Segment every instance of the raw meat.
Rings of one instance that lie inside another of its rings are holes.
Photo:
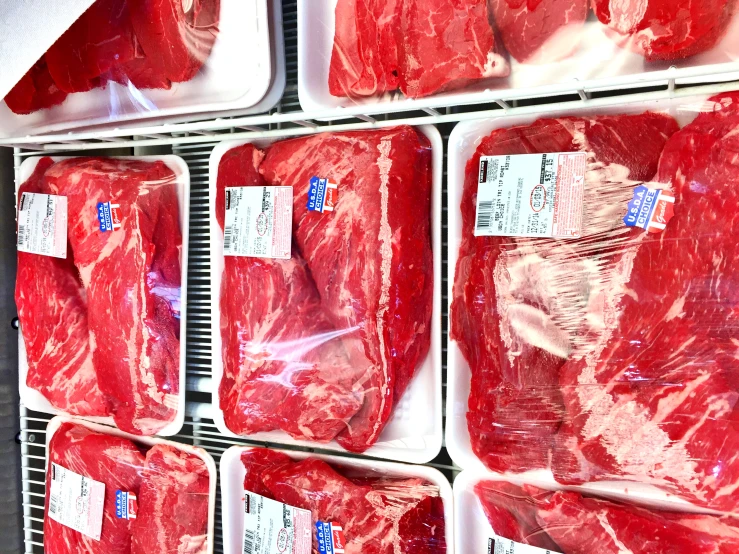
[[[403,0],[339,0],[336,6],[335,17],[335,36],[329,72],[329,89],[331,94],[335,96],[360,97],[380,94],[397,90],[399,83],[399,32],[398,21]]]
[[[583,320],[597,327],[604,303],[617,280],[617,262],[627,249],[613,246],[635,240],[621,220],[636,183],[653,178],[659,156],[666,139],[679,129],[673,118],[649,113],[643,115],[584,118],[539,119],[531,125],[496,130],[482,141],[466,167],[465,188],[461,206],[463,238],[457,263],[451,310],[451,335],[469,364],[472,376],[467,418],[473,452],[491,469],[502,472],[548,467],[551,443],[564,415],[558,378],[560,367],[571,354],[587,346],[580,337]],[[481,155],[569,152],[580,150],[588,153],[583,238],[574,240],[520,239],[501,237],[473,237],[479,163]],[[616,254],[608,257],[604,254],[615,250]]]
[[[566,58],[578,47],[582,30],[588,14],[589,6],[588,0],[490,0],[490,7],[494,24],[500,34],[507,52],[520,62],[533,63],[549,63]]]
[[[299,462],[290,462],[286,457],[251,454],[247,451],[242,457],[246,470],[245,488],[261,481],[262,490],[268,492],[267,496],[289,505],[310,510],[314,521],[334,522],[342,526],[346,540],[345,553],[350,554],[391,554],[398,551],[407,554],[432,554],[446,552],[443,504],[436,488],[420,479],[395,479],[384,477],[362,477],[349,479],[321,460],[309,458]]]
[[[722,518],[708,515],[690,514],[649,509],[581,496],[574,492],[548,492],[529,486],[519,487],[504,482],[482,481],[475,486],[475,491],[496,534],[502,537],[565,554],[620,554],[627,552],[634,554],[730,554],[739,550],[739,529],[731,517]]]
[[[181,279],[180,256],[182,245],[174,174],[164,163],[94,158],[75,158],[59,162],[46,171],[46,177],[50,192],[67,196],[69,217],[69,238],[75,263],[87,296],[88,318],[95,369],[100,387],[109,400],[118,428],[137,434],[154,434],[175,418],[179,391],[179,304]],[[96,204],[103,202],[119,205],[121,227],[108,232],[100,232]]]
[[[136,38],[144,54],[145,62],[138,60],[125,68],[128,76],[133,84],[140,88],[169,88],[171,82],[183,82],[192,79],[199,71],[209,56],[218,33],[218,24],[220,12],[220,0],[193,0],[186,2],[179,0],[127,0],[129,7],[131,20]]]
[[[58,88],[68,93],[83,92],[105,84],[108,72],[116,65],[134,59],[136,39],[129,15],[128,0],[96,0],[72,26],[50,47],[45,56],[49,71]]]
[[[593,0],[593,8],[599,20],[609,27],[617,41],[642,54],[649,60],[671,60],[689,57],[711,49],[723,36],[736,8],[736,0]]]
[[[710,99],[715,110],[702,113],[666,143],[659,165],[658,182],[670,184],[676,199],[673,218],[661,234],[643,239],[622,271],[622,282],[606,306],[605,328],[587,336],[589,347],[585,355],[573,356],[562,369],[560,377],[569,424],[560,433],[554,460],[555,476],[564,483],[623,478],[654,484],[697,504],[721,510],[735,510],[739,504],[739,429],[737,379],[739,301],[734,262],[739,253],[736,230],[739,226],[739,193],[736,186],[739,118],[739,95],[732,93]]]
[[[131,520],[116,517],[116,490],[138,493],[141,483],[141,471],[144,465],[144,457],[136,446],[129,440],[93,432],[84,426],[64,422],[55,432],[49,444],[49,465],[55,463],[76,473],[105,484],[103,519],[100,542],[50,518],[48,512],[51,483],[51,470],[47,470],[44,527],[44,552],[50,554],[128,554],[131,550]]]
[[[506,76],[510,73],[508,64],[495,50],[495,41],[489,21],[486,0],[338,0],[335,14],[335,34],[329,74],[329,92],[335,96],[358,97],[374,96],[399,89],[408,97],[414,98],[463,87],[473,83],[483,83],[492,78]]]
[[[368,371],[367,364],[353,366],[343,345],[351,341],[351,332],[339,331],[332,326],[321,307],[320,298],[304,261],[296,250],[290,260],[225,256],[221,290],[221,330],[224,373],[219,389],[220,404],[226,425],[235,433],[246,434],[281,429],[295,437],[328,442],[343,430],[362,405],[362,390],[357,387],[357,380]],[[217,218],[222,227],[226,202],[225,188],[235,186],[262,186],[266,184],[257,170],[265,154],[249,143],[225,153],[219,165],[216,207]]]
[[[433,283],[433,268],[430,238],[431,150],[427,139],[411,127],[405,126],[385,130],[336,134],[324,134],[278,142],[270,147],[259,170],[269,184],[294,186],[293,236],[298,249],[304,258],[320,296],[322,309],[333,326],[346,334],[342,339],[353,368],[365,371],[357,383],[364,394],[363,406],[336,439],[347,450],[362,452],[376,442],[392,411],[429,349]],[[315,175],[338,185],[338,200],[334,211],[328,214],[307,211],[309,181]]]
[[[508,64],[495,50],[495,40],[488,19],[486,0],[404,0],[400,24],[402,38],[400,64],[400,90],[408,97],[413,98],[425,96],[444,91],[458,89],[474,83],[482,83],[492,78],[508,76],[510,69]]]
[[[222,225],[226,187],[249,185],[288,185],[293,187],[293,256],[288,260],[226,256],[221,292],[221,328],[224,374],[220,387],[220,401],[227,427],[241,435],[280,428],[295,437],[324,442],[334,438],[349,451],[364,451],[377,441],[395,403],[399,400],[429,349],[433,282],[429,222],[431,173],[429,142],[409,126],[385,131],[321,135],[273,143],[265,154],[248,144],[226,153],[219,166],[216,214]],[[325,213],[307,211],[308,185],[312,176],[323,176],[339,186],[335,212]]]
[[[68,258],[61,259],[29,253],[19,252],[16,285],[16,302],[28,363],[27,386],[41,392],[55,408],[75,415],[98,416],[109,415],[107,401],[99,389],[97,377],[93,366],[84,289],[81,284],[72,260],[71,250],[68,250]],[[54,163],[50,158],[42,158],[38,162],[33,174],[18,190],[19,199],[25,193],[50,193],[43,179],[45,171]]]
[[[42,57],[8,93],[4,99],[9,109],[17,114],[28,114],[38,110],[52,107],[61,103],[65,100],[67,93],[59,89],[54,82],[50,74],[44,57]]]
[[[133,534],[131,554],[204,554],[208,552],[209,474],[206,465],[200,458],[167,445],[156,444],[147,452],[143,478],[138,499],[140,508],[132,528]]]

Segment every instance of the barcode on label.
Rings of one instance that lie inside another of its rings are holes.
[[[224,238],[224,251],[230,251],[230,248],[233,231],[233,226],[227,226],[225,227]]]
[[[244,539],[244,547],[243,554],[253,554],[254,550],[254,538],[255,540],[254,532],[250,530],[245,530]]]
[[[486,229],[490,227],[492,222],[493,205],[493,201],[482,201],[478,203],[477,228],[480,229]]]
[[[57,495],[50,495],[49,508],[49,513],[53,515],[56,515],[57,511],[58,501]]]
[[[18,234],[18,246],[25,246],[27,233],[27,229],[25,225],[19,225]]]

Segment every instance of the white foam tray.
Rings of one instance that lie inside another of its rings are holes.
[[[460,208],[463,192],[466,165],[482,139],[487,136],[495,129],[528,124],[541,117],[582,116],[625,114],[637,114],[648,110],[670,114],[677,120],[681,127],[694,119],[698,112],[709,108],[706,95],[686,98],[636,102],[592,109],[549,110],[544,105],[539,112],[520,116],[472,120],[460,123],[453,130],[449,138],[448,153],[448,309],[452,303],[455,272],[462,238],[462,222]],[[454,463],[464,469],[485,472],[486,468],[472,450],[466,419],[471,376],[469,365],[462,354],[456,341],[449,339],[448,344],[445,444]],[[600,481],[576,488],[597,494],[629,499],[686,506],[691,504],[653,486],[624,481]],[[550,470],[536,470],[524,473],[517,477],[507,475],[506,479],[515,482],[519,479],[548,488],[559,488]],[[449,328],[451,329],[451,310]]]
[[[488,554],[487,546],[489,538],[495,537],[496,533],[486,516],[479,500],[474,490],[476,484],[484,480],[503,481],[500,475],[473,470],[465,470],[456,476],[453,486],[453,492],[455,511],[455,528],[454,535],[456,552],[468,554]],[[637,503],[643,507],[695,513],[716,513],[706,510],[700,510],[687,506],[670,503],[654,502],[643,499]],[[504,479],[521,487],[524,483],[548,490],[574,490],[580,492],[588,492],[579,487],[569,487],[555,486],[539,481],[515,479]],[[612,500],[634,500],[622,495],[607,495],[602,496]]]
[[[202,448],[181,443],[161,439],[154,437],[145,437],[128,434],[117,429],[75,418],[64,416],[56,416],[49,421],[46,432],[46,447],[47,453],[45,463],[45,468],[48,472],[48,465],[50,457],[49,444],[54,434],[64,422],[69,422],[79,424],[99,433],[124,438],[148,447],[158,444],[166,445],[200,458],[205,464],[208,470],[209,478],[208,530],[208,545],[205,554],[212,554],[214,550],[215,538],[214,530],[215,526],[216,484],[218,475],[216,465],[210,454]]]
[[[434,286],[431,328],[431,342],[428,356],[420,367],[401,400],[394,408],[393,413],[377,443],[364,452],[365,455],[413,463],[427,463],[439,453],[442,443],[442,382],[440,297],[441,293],[441,207],[443,146],[441,136],[434,126],[424,126],[419,128],[431,141],[433,156],[433,171],[431,213],[431,224],[434,273]],[[225,152],[240,145],[252,142],[261,148],[270,144],[276,140],[224,141],[215,147],[210,157],[209,170],[210,202],[210,256],[212,304],[211,311],[212,333],[213,417],[218,429],[222,434],[233,437],[239,436],[229,430],[225,424],[218,397],[218,391],[223,374],[222,347],[220,332],[220,296],[223,267],[223,234],[215,216],[215,203],[218,165]],[[335,441],[324,443],[295,440],[282,430],[248,435],[251,440],[313,447],[342,452],[347,451]]]
[[[135,120],[147,119],[147,124],[157,124],[193,118],[176,117],[185,114],[207,114],[212,117],[234,109],[241,113],[256,113],[269,110],[279,101],[285,86],[285,67],[280,0],[221,0],[219,33],[210,56],[200,72],[190,81],[174,84],[170,90],[146,89],[139,90],[110,82],[106,88],[80,93],[70,94],[61,105],[26,115],[17,115],[10,111],[4,102],[0,102],[0,138],[54,132],[75,127],[122,124]]]
[[[438,487],[444,505],[445,531],[447,554],[454,554],[455,512],[453,508],[453,494],[451,485],[441,472],[428,466],[403,464],[350,457],[321,455],[308,452],[277,450],[286,454],[295,460],[303,460],[307,458],[316,458],[336,466],[364,469],[375,474],[396,478],[422,478]],[[244,481],[246,470],[239,457],[251,447],[232,446],[223,453],[220,462],[222,517],[224,554],[241,554],[243,547]]]
[[[156,156],[118,157],[112,159],[133,159],[145,161],[163,161],[175,174],[179,208],[179,221],[182,234],[182,246],[180,256],[182,278],[180,313],[179,391],[177,413],[174,420],[162,429],[157,435],[170,436],[178,433],[185,421],[186,348],[187,294],[189,218],[190,188],[190,177],[189,168],[182,158],[173,155]],[[53,414],[63,414],[63,412],[54,408],[40,392],[27,386],[26,381],[28,370],[28,362],[21,328],[19,334],[19,391],[22,404],[30,410]],[[19,188],[31,175],[41,157],[33,157],[25,159],[18,170],[16,182],[16,195]],[[115,426],[113,416],[107,417],[85,417],[84,419]],[[60,161],[70,157],[58,156],[50,156],[53,161]]]
[[[484,85],[436,95],[447,107],[467,102],[490,101],[490,91],[500,90],[496,97],[512,97],[514,91],[520,97],[549,96],[583,87],[589,90],[623,88],[625,84],[636,84],[649,73],[667,70],[672,65],[677,67],[669,76],[692,82],[690,69],[702,67],[715,74],[739,70],[739,14],[736,14],[723,40],[711,50],[686,60],[679,60],[669,63],[648,63],[642,56],[619,47],[606,33],[607,27],[599,22],[592,12],[584,25],[579,47],[569,58],[549,64],[522,64],[510,58],[511,72],[509,77],[494,79]],[[356,107],[362,105],[386,104],[389,109],[407,110],[425,103],[426,99],[407,99],[398,91],[378,97],[364,98],[333,97],[329,92],[328,80],[335,28],[335,10],[338,0],[298,0],[298,88],[300,105],[305,112]],[[501,40],[496,35],[496,49],[500,54],[504,49]],[[724,78],[697,78],[697,82],[716,81]]]

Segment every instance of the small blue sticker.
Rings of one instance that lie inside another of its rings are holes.
[[[100,232],[112,231],[121,227],[121,221],[119,205],[108,202],[99,202],[97,205],[97,216],[99,223]]]
[[[122,519],[135,519],[137,512],[137,497],[132,493],[120,490],[116,490],[116,517]]]
[[[342,527],[334,523],[330,523],[318,521],[315,523],[317,531],[317,541],[320,554],[343,554],[345,551],[345,540]]]
[[[322,213],[326,211],[333,211],[338,197],[338,188],[336,184],[330,182],[326,179],[319,178],[314,176],[310,180],[308,195],[307,207],[309,211],[317,211]]]
[[[646,229],[648,226],[660,195],[661,191],[658,189],[651,189],[642,184],[635,188],[632,200],[628,203],[627,212],[624,218],[625,224],[630,227],[638,227]]]

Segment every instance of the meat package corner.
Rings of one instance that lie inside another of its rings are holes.
[[[32,409],[89,417],[108,418],[124,431],[146,436],[167,430],[170,435],[178,431],[183,415],[181,391],[181,333],[183,260],[181,216],[188,201],[189,185],[180,167],[174,172],[176,157],[156,159],[77,158],[53,159],[46,157],[26,161],[32,172],[18,190],[19,199],[26,193],[66,196],[67,206],[67,259],[18,251],[16,302],[26,360],[21,360],[21,394],[25,404]],[[118,226],[103,231],[98,213],[101,204],[109,203],[117,209]]]
[[[367,0],[303,0],[300,32],[311,38],[301,43],[302,75],[301,104],[305,110],[343,106],[372,99],[377,103],[420,98],[445,92],[472,93],[492,89],[524,89],[645,73],[666,69],[665,61],[682,68],[730,63],[739,59],[739,49],[730,35],[737,30],[736,0],[645,0],[641,2],[618,2],[607,0]]]
[[[178,0],[96,0],[76,22],[52,45],[5,98],[6,105],[16,114],[27,114],[63,103],[69,94],[89,91],[116,82],[135,89],[170,89],[173,84],[189,81],[197,74],[208,58],[217,36],[221,0],[195,0],[185,3]],[[145,98],[145,94],[138,91],[134,95]]]
[[[504,481],[493,480],[477,475],[470,477],[463,472],[455,482],[454,494],[458,517],[473,528],[478,521],[479,535],[472,529],[467,536],[456,536],[458,552],[483,552],[490,539],[509,539],[521,545],[529,545],[546,552],[569,554],[687,554],[702,553],[729,554],[739,551],[739,520],[732,517],[680,512],[625,504],[615,501],[591,497],[578,492],[545,490],[529,485],[520,486]]]
[[[156,439],[136,439],[107,427],[58,417],[49,422],[48,455],[44,525],[44,552],[51,554],[97,553],[102,554],[177,554],[182,553],[207,554],[213,551],[213,537],[215,506],[215,463],[203,449]],[[102,523],[98,540],[61,522],[64,478],[58,474],[66,470],[104,486],[101,515]],[[135,504],[121,511],[120,492],[126,493]],[[62,493],[55,493],[51,482],[57,479]],[[126,510],[131,510],[130,518]]]
[[[580,115],[552,116],[506,127],[505,119],[461,139],[463,133],[450,139],[450,149],[463,140],[474,154],[450,170],[450,188],[461,185],[461,214],[450,217],[450,234],[461,232],[450,307],[450,378],[452,390],[470,390],[467,399],[452,391],[446,405],[467,402],[466,413],[451,414],[447,422],[447,445],[458,463],[468,466],[467,448],[491,470],[500,473],[550,469],[558,483],[572,485],[602,481],[627,481],[656,488],[696,506],[727,512],[739,511],[739,361],[739,301],[736,260],[739,241],[739,200],[736,164],[739,94],[732,92],[712,97],[677,99],[655,105],[655,111]],[[582,239],[473,237],[480,156],[579,151],[587,153]],[[636,187],[644,183],[674,196],[674,215],[659,234],[624,225],[623,219]],[[678,114],[682,128],[670,114]],[[455,436],[461,431],[470,441]]]
[[[343,449],[361,453],[376,443],[419,368],[429,360],[435,275],[431,239],[432,147],[425,135],[410,126],[374,131],[327,133],[257,145],[249,143],[231,147],[211,162],[211,235],[223,236],[226,187],[287,185],[293,187],[292,253],[289,260],[222,255],[222,241],[212,247],[214,274],[223,263],[223,276],[215,275],[220,318],[213,354],[219,404],[226,430],[239,435],[274,432],[267,440],[279,442],[290,439],[316,444],[335,440]],[[333,211],[321,212],[307,209],[309,183],[316,176],[337,185],[338,196]],[[442,407],[436,403],[436,369],[424,376],[430,383],[424,422],[435,422]],[[218,376],[219,358],[222,362],[222,377]],[[212,171],[217,163],[217,183]]]
[[[224,552],[242,551],[244,533],[242,529],[245,494],[259,495],[298,508],[311,511],[311,528],[318,522],[330,522],[343,530],[345,552],[368,554],[442,554],[453,549],[451,544],[453,527],[452,490],[446,478],[437,469],[380,461],[234,446],[224,453],[221,464],[221,484],[224,512]],[[313,552],[318,552],[316,533],[313,533]]]

